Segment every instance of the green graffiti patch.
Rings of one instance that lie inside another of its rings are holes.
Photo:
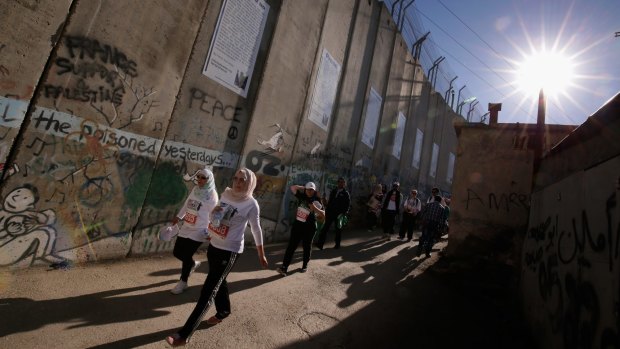
[[[171,163],[163,163],[154,171],[149,191],[145,201],[145,206],[149,206],[158,209],[162,209],[172,205],[177,205],[184,199],[188,192],[188,191],[181,174],[177,173],[176,167]],[[136,179],[136,187],[141,179]],[[144,193],[140,196],[144,199]],[[138,194],[137,189],[134,195]]]

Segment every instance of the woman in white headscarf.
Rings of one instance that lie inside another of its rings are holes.
[[[216,213],[222,218],[217,223],[209,225],[211,241],[207,251],[209,271],[201,292],[198,302],[183,327],[176,333],[166,338],[166,342],[172,346],[179,346],[187,344],[191,336],[200,324],[210,305],[215,302],[216,314],[207,320],[207,324],[214,325],[223,321],[231,312],[229,293],[226,278],[244,248],[244,234],[246,226],[250,224],[251,230],[257,249],[259,261],[264,268],[268,268],[268,263],[264,253],[262,229],[260,225],[260,208],[252,194],[256,186],[256,176],[250,169],[242,168],[234,174],[232,188],[228,187],[223,192],[219,203],[211,214]]]
[[[213,173],[206,167],[199,170],[190,178],[196,184],[188,196],[182,208],[172,221],[173,226],[182,220],[183,224],[180,228],[179,233],[176,239],[173,254],[178,259],[182,262],[182,266],[180,280],[170,292],[174,294],[181,294],[188,286],[188,279],[190,274],[202,263],[193,259],[193,256],[202,243],[208,240],[208,231],[209,217],[210,213],[218,202],[218,196],[215,185]]]

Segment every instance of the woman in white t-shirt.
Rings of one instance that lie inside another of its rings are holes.
[[[166,338],[166,342],[172,346],[178,346],[186,344],[199,325],[211,304],[214,303],[216,308],[216,314],[207,320],[207,324],[214,325],[219,323],[231,313],[229,294],[226,278],[244,248],[244,232],[249,222],[251,230],[257,249],[259,261],[264,268],[268,268],[268,263],[264,253],[262,229],[260,225],[260,208],[252,194],[256,186],[256,176],[250,169],[242,168],[235,173],[233,180],[233,187],[225,189],[221,196],[220,201],[213,211],[211,217],[215,214],[221,218],[209,225],[209,230],[211,238],[207,252],[209,271],[201,292],[198,302],[183,327],[176,333]]]
[[[177,224],[181,219],[183,223],[176,238],[173,255],[182,262],[181,276],[179,281],[170,292],[174,294],[181,294],[188,286],[187,282],[190,274],[202,263],[193,259],[193,256],[202,243],[208,240],[208,232],[209,216],[218,201],[218,196],[215,185],[213,173],[206,167],[197,171],[192,177],[193,180],[196,185],[189,194],[182,208],[172,221],[172,224]]]

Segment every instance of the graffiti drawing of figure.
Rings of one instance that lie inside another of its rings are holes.
[[[59,257],[54,254],[54,247],[56,240],[56,230],[52,226],[56,220],[56,215],[52,210],[36,211],[34,209],[39,197],[37,188],[31,185],[26,184],[13,190],[5,197],[0,213],[0,266],[7,266],[31,258],[31,265],[37,260],[52,263],[64,262],[64,258]]]

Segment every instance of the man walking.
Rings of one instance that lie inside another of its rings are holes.
[[[420,238],[417,250],[417,256],[420,256],[423,250],[425,251],[426,257],[430,257],[430,253],[441,222],[444,217],[444,206],[441,204],[442,198],[436,195],[431,203],[426,204],[420,213],[421,218],[423,219],[424,225],[421,238]]]
[[[334,248],[336,249],[340,248],[342,228],[338,223],[338,219],[340,215],[345,215],[348,213],[350,206],[350,195],[346,188],[346,182],[343,177],[338,178],[337,187],[332,190],[327,198],[326,213],[326,219],[322,229],[320,231],[316,247],[322,250],[326,239],[326,236],[331,226],[335,221],[335,243]]]

